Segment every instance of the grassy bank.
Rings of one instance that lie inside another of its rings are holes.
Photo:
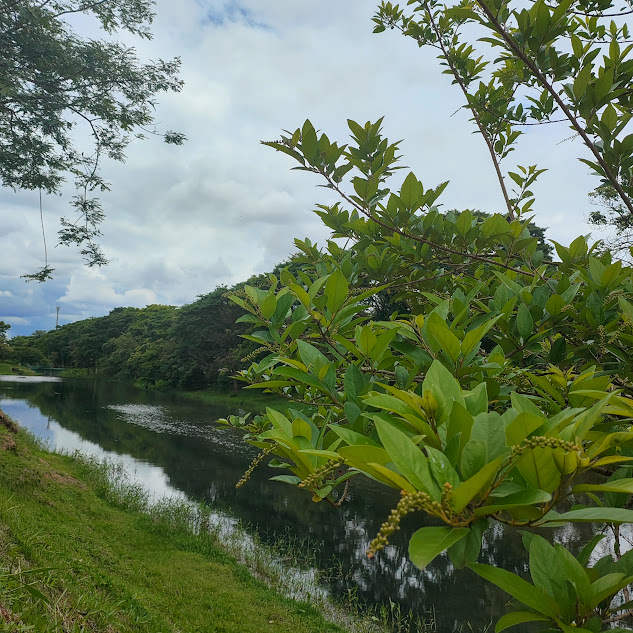
[[[254,577],[221,548],[218,531],[199,530],[200,536],[191,531],[191,505],[174,503],[155,506],[150,513],[142,490],[127,486],[117,490],[102,467],[81,459],[44,452],[26,433],[15,433],[0,423],[0,613],[0,630],[17,631],[134,633],[193,632],[244,633],[266,631],[302,633],[340,633],[342,629],[325,621],[313,606],[281,597]]]
[[[175,392],[184,397],[201,401],[210,404],[220,404],[239,407],[254,412],[262,412],[268,407],[285,409],[290,406],[296,409],[303,410],[310,408],[310,405],[291,402],[285,399],[269,393],[264,393],[259,389],[241,389],[236,392],[222,392],[214,390],[208,390],[184,392],[181,391]]]
[[[0,362],[0,375],[35,375],[35,372],[27,368],[14,363],[8,362]]]

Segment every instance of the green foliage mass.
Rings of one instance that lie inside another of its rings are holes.
[[[242,339],[240,335],[246,333],[248,326],[236,322],[243,311],[228,298],[228,293],[242,292],[243,283],[230,288],[220,287],[179,308],[162,305],[152,305],[142,308],[120,307],[111,311],[107,316],[87,319],[62,326],[48,332],[37,332],[30,336],[13,338],[4,348],[0,357],[25,365],[62,367],[68,370],[85,368],[92,374],[98,374],[129,382],[135,382],[149,388],[173,388],[183,390],[198,390],[208,388],[227,390],[235,385],[232,376],[240,369],[248,365],[243,359],[256,350],[258,346]],[[253,285],[268,283],[264,275],[248,280]]]
[[[580,237],[566,247],[554,242],[559,261],[548,261],[529,229],[529,219],[460,212],[440,213],[435,205],[445,185],[428,189],[410,172],[398,189],[388,183],[397,168],[397,146],[382,136],[380,121],[362,126],[349,120],[352,143],[339,146],[307,122],[290,136],[266,144],[293,157],[302,169],[317,175],[344,200],[316,211],[337,238],[346,238],[346,250],[331,239],[323,251],[307,240],[296,240],[304,267],[270,276],[268,288],[245,286],[243,295],[232,298],[247,313],[239,320],[253,325],[247,338],[269,353],[240,374],[251,387],[314,406],[312,410],[267,410],[264,415],[223,421],[246,431],[245,439],[274,457],[271,465],[288,471],[271,479],[305,489],[317,503],[326,500],[335,507],[344,502],[350,478],[362,475],[401,491],[402,497],[370,546],[369,556],[379,555],[406,514],[417,513],[421,527],[410,537],[409,556],[421,568],[446,550],[456,568],[468,566],[512,595],[523,606],[500,621],[497,630],[526,621],[545,621],[550,628],[599,631],[626,612],[615,596],[633,580],[629,554],[616,563],[588,566],[560,547],[554,556],[540,540],[529,541],[534,586],[508,572],[476,564],[483,534],[492,521],[533,528],[546,528],[572,522],[598,522],[615,526],[632,522],[633,450],[633,270]],[[536,567],[550,565],[553,558],[571,578],[560,586],[555,578],[545,588]],[[388,293],[394,313],[379,320],[370,307],[372,296]]]

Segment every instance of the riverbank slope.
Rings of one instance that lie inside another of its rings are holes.
[[[197,536],[168,516],[151,515],[135,510],[133,494],[116,497],[100,470],[84,460],[43,451],[29,435],[16,429],[0,411],[0,596],[0,626],[3,630],[44,632],[163,633],[185,632],[252,633],[267,631],[282,633],[342,633],[342,629],[325,621],[313,607],[283,598],[256,579],[224,551],[212,535]]]

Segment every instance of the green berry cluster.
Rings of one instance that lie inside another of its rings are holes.
[[[312,489],[322,487],[322,480],[333,472],[342,465],[344,461],[343,458],[339,458],[330,460],[320,467],[316,469],[305,478],[299,485],[298,487]]]
[[[401,521],[405,516],[415,511],[424,510],[430,513],[441,509],[441,505],[437,502],[432,500],[428,494],[420,491],[413,493],[402,491],[401,493],[402,497],[396,507],[391,512],[388,518],[382,525],[378,534],[372,541],[369,546],[368,555],[371,558],[388,544],[389,537],[398,529]]]
[[[236,485],[236,488],[239,488],[245,484],[249,479],[255,469],[260,463],[264,458],[267,455],[272,451],[274,447],[272,445],[270,448],[266,448],[255,457],[252,461],[249,467],[242,477]]]
[[[265,345],[260,347],[259,347],[251,352],[241,359],[242,362],[247,362],[253,360],[261,353],[267,351],[274,351],[274,347]]]
[[[523,441],[522,444],[513,447],[512,452],[512,457],[517,457],[527,450],[538,448],[550,448],[554,449],[559,448],[567,452],[572,452],[580,450],[580,447],[576,444],[570,441],[565,441],[560,438],[541,436],[534,436]]]

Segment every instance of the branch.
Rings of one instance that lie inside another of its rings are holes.
[[[444,252],[461,256],[473,260],[492,265],[498,266],[506,270],[510,270],[524,276],[534,277],[533,273],[503,263],[483,256],[465,252],[442,245],[404,231],[398,227],[389,225],[375,217],[370,211],[354,202],[347,194],[341,190],[336,182],[332,180],[330,176],[319,171],[315,170],[326,178],[330,187],[338,193],[342,198],[366,217],[381,226],[400,235]]]
[[[490,9],[484,0],[475,0],[489,19],[494,28],[518,58],[526,65],[541,84],[549,93],[564,113],[604,171],[605,175],[614,187],[629,210],[633,215],[633,204],[622,188],[617,178],[596,147],[569,108],[535,63],[526,55],[514,39],[510,36]]]
[[[473,105],[468,105],[477,126],[487,146],[505,202],[511,220],[515,219],[513,206],[511,202],[506,188],[504,179],[492,141],[487,134],[476,109]],[[432,27],[436,36],[444,58],[463,93],[468,104],[468,92],[462,78],[458,72],[450,58],[442,40],[441,35],[427,3],[425,1],[425,7]]]

